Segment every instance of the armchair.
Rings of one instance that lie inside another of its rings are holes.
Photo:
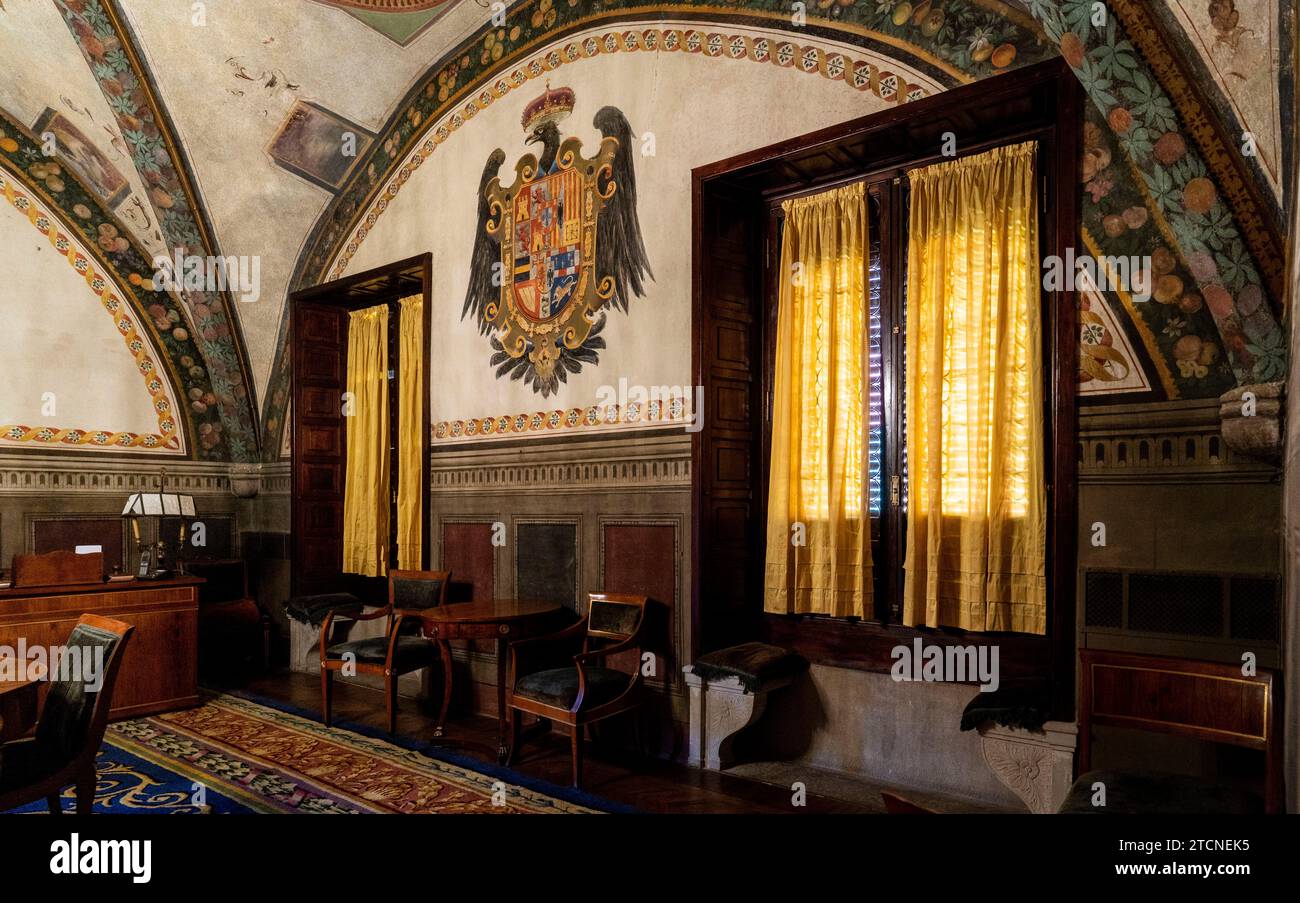
[[[512,742],[509,749],[512,762],[520,746],[522,713],[568,725],[572,733],[573,786],[581,786],[584,729],[596,722],[638,707],[641,700],[642,679],[639,661],[632,674],[596,664],[612,655],[634,650],[638,659],[648,597],[605,593],[590,593],[588,617],[560,632],[514,643],[510,648],[509,676]],[[542,667],[562,663],[559,667]]]
[[[441,657],[443,665],[444,710],[451,687],[451,657],[449,644],[443,640],[436,645],[422,635],[419,611],[445,604],[450,571],[391,570],[389,574],[388,604],[366,614],[360,610],[332,611],[325,618],[320,635],[320,656],[323,721],[326,726],[331,724],[333,675],[351,662],[357,673],[382,676],[384,680],[389,734],[395,734],[397,688],[400,675],[430,667]],[[332,634],[336,620],[355,622],[374,620],[387,617],[388,621],[384,635],[334,643]]]
[[[61,792],[69,783],[76,786],[76,812],[80,815],[91,814],[97,780],[94,762],[103,739],[123,652],[135,627],[119,621],[91,614],[82,614],[64,646],[80,649],[83,656],[95,648],[103,649],[102,682],[96,692],[76,675],[50,675],[51,683],[33,736],[0,745],[0,812],[46,797],[51,814],[62,814]]]

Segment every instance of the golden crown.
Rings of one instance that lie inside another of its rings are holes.
[[[548,81],[545,92],[526,106],[521,117],[521,123],[525,131],[528,132],[544,123],[558,121],[572,112],[576,100],[574,91],[567,87],[551,89]]]

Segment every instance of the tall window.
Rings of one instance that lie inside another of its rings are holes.
[[[1045,633],[1045,500],[1042,342],[1033,141],[783,203],[769,478],[765,607],[769,611],[901,619],[907,625]]]

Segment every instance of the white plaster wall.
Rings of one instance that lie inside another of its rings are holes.
[[[160,427],[150,394],[114,318],[83,278],[21,212],[0,195],[0,327],[6,347],[0,358],[0,424],[155,433]],[[43,414],[44,393],[54,393],[54,416]],[[162,372],[162,362],[152,348],[149,353]],[[9,443],[0,438],[0,443],[35,448],[35,443]],[[127,294],[114,286],[119,298]]]
[[[277,165],[267,150],[296,100],[311,100],[373,132],[380,128],[411,82],[449,46],[480,25],[490,13],[471,2],[449,12],[405,49],[340,9],[305,0],[206,0],[204,25],[195,25],[191,3],[154,0],[123,0],[122,8],[141,45],[147,66],[158,80],[159,92],[189,155],[223,253],[261,257],[261,298],[237,305],[258,398],[264,399],[289,281],[303,240],[331,196],[328,191]],[[236,78],[232,58],[254,78],[277,72],[277,86]]]
[[[353,273],[427,251],[433,252],[432,352],[429,361],[433,422],[582,407],[597,403],[599,387],[627,378],[630,384],[684,386],[690,383],[691,168],[885,108],[887,103],[868,91],[858,91],[845,82],[765,63],[688,53],[639,51],[605,54],[569,63],[510,92],[464,123],[417,169],[369,233],[345,271]],[[496,147],[506,152],[500,176],[504,185],[513,183],[516,160],[541,148],[525,146],[521,110],[544,90],[547,79],[552,87],[569,86],[577,93],[574,113],[559,124],[563,136],[579,136],[586,155],[595,153],[601,134],[591,125],[595,111],[608,104],[622,109],[636,134],[654,133],[655,155],[635,157],[640,221],[654,278],[644,297],[632,299],[629,314],[611,311],[603,334],[607,341],[598,366],[587,365],[547,399],[518,382],[496,379],[489,364],[491,349],[472,321],[460,319],[477,219],[477,189],[485,161]],[[928,79],[887,59],[874,59],[855,47],[848,56],[871,61],[933,91],[939,90]],[[728,25],[728,34],[744,31]]]

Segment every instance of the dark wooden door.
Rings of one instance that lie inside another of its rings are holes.
[[[346,371],[348,310],[343,307],[307,302],[293,303],[290,343],[292,350],[292,476],[292,594],[299,595],[339,590],[342,583],[343,492],[345,459],[345,428],[342,414]]]
[[[756,439],[764,402],[758,395],[762,324],[756,322],[756,312],[765,309],[754,295],[761,290],[762,212],[751,200],[721,186],[704,182],[696,199],[696,240],[709,250],[697,254],[694,372],[703,397],[702,425],[693,442],[693,462],[698,471],[695,526],[698,540],[695,568],[699,649],[711,649],[751,635],[755,620],[762,608],[763,513],[757,509],[755,489],[765,478]]]

